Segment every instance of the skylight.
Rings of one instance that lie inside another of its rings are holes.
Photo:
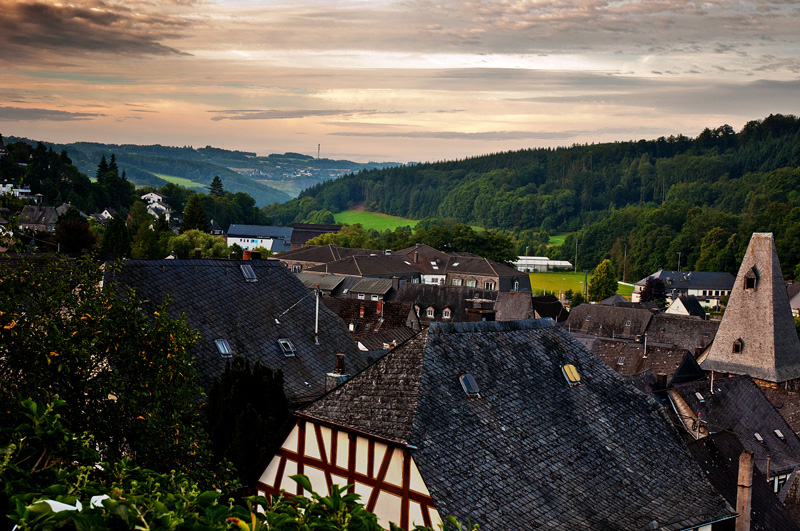
[[[472,375],[467,373],[459,376],[459,379],[467,398],[480,398],[479,388],[475,379]]]
[[[250,264],[241,264],[240,267],[244,276],[245,280],[248,282],[257,282],[258,280],[255,273]]]
[[[757,432],[755,432],[754,435],[755,439],[760,443],[764,444],[764,440],[762,436]]]
[[[562,372],[567,382],[570,387],[577,386],[581,384],[581,378],[579,373],[574,365],[570,364],[565,364],[567,365],[562,366]]]
[[[451,265],[453,265],[453,267],[455,267],[459,265],[459,262],[455,262]]]
[[[286,357],[290,357],[295,356],[295,349],[292,342],[286,338],[277,339],[279,344],[283,352]]]
[[[704,403],[705,401],[704,397],[703,396],[700,392],[696,392],[695,395],[699,402]]]
[[[779,429],[775,429],[774,432],[777,437],[781,440],[785,440],[785,437]]]
[[[231,358],[233,354],[232,350],[228,341],[225,338],[215,339],[215,344],[222,358]]]

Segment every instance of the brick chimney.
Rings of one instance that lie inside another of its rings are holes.
[[[332,372],[326,374],[326,392],[327,392],[344,383],[349,379],[349,375],[345,374],[346,373],[344,358],[344,354],[336,354],[336,359],[334,368]]]
[[[360,307],[359,313],[359,317],[362,318],[364,317],[365,313],[365,308],[363,304]]]
[[[739,463],[736,510],[739,515],[736,521],[735,531],[750,531],[751,523],[751,510],[752,494],[753,472],[753,453],[748,451],[743,451],[740,456]]]
[[[200,248],[195,248],[194,251],[194,258],[197,259],[201,259],[202,257],[202,252]]]

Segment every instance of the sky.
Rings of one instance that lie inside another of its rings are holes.
[[[800,2],[787,1],[686,0],[397,0],[142,0],[0,0],[0,134],[63,143],[78,141],[226,148],[264,154],[292,152],[358,161],[420,162],[457,159],[509,150],[699,134],[705,128],[730,124],[737,132],[747,122],[778,113],[800,115]]]

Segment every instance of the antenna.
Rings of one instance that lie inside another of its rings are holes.
[[[319,345],[318,329],[319,321],[319,304],[321,291],[318,283],[314,291],[316,296],[316,308],[315,331],[314,335],[315,341],[315,345]]]

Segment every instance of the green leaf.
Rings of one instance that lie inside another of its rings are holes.
[[[313,492],[309,478],[307,476],[300,474],[289,476],[293,480],[304,489],[312,494]]]

